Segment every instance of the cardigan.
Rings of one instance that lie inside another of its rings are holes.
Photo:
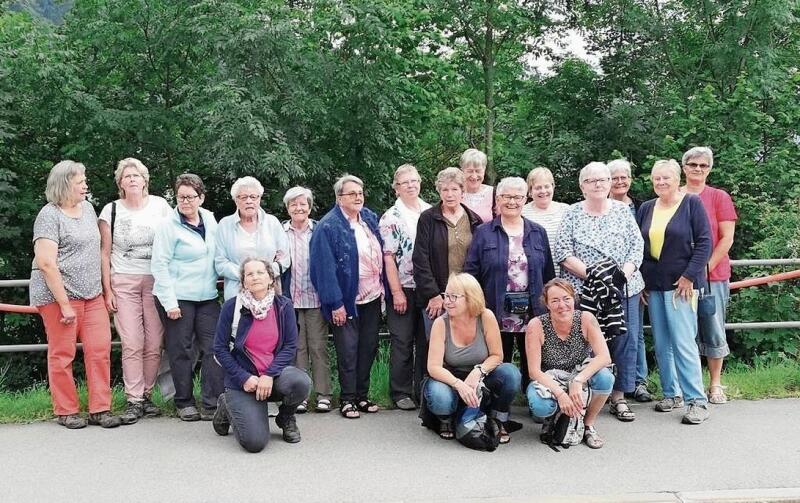
[[[339,205],[332,208],[318,223],[312,235],[310,246],[310,273],[311,281],[318,293],[321,305],[320,309],[326,320],[331,321],[333,311],[344,306],[348,317],[357,317],[358,313],[355,301],[358,292],[359,274],[359,255],[354,231]],[[383,241],[378,228],[378,219],[376,214],[368,208],[362,208],[359,215],[377,239],[382,249]]]
[[[418,222],[416,239],[412,257],[417,298],[423,307],[427,305],[430,299],[438,295],[445,290],[449,275],[448,254],[448,228],[443,216],[441,200],[437,205],[423,211]],[[467,216],[473,237],[477,228],[482,222],[480,216],[462,203],[461,205]]]
[[[659,260],[654,259],[650,252],[650,240],[649,235],[656,199],[644,202],[637,213],[637,219],[644,241],[644,254],[641,270],[647,290],[662,291],[670,291],[676,288],[675,284],[682,275],[697,285],[705,278],[705,268],[711,254],[711,234],[706,212],[699,197],[693,194],[686,194],[675,213],[666,226],[664,241]]]
[[[499,216],[490,222],[480,225],[474,233],[465,262],[464,271],[476,277],[483,289],[487,306],[495,315],[498,320],[503,319],[504,307],[504,299],[508,282],[508,269],[509,239],[501,223],[501,217]],[[528,269],[528,286],[530,313],[535,317],[546,311],[539,301],[544,284],[555,277],[553,261],[546,231],[542,226],[523,217],[523,248],[527,259]]]

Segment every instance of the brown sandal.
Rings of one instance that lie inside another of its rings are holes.
[[[716,404],[722,404],[727,403],[728,399],[724,391],[724,387],[721,385],[714,385],[709,387],[708,394],[707,393],[709,403]]]

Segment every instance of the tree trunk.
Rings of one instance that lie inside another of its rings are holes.
[[[486,180],[489,184],[494,185],[496,174],[493,165],[493,135],[495,116],[494,87],[494,67],[495,59],[494,35],[491,16],[491,6],[487,10],[485,21],[485,27],[484,48],[482,62],[484,77],[484,102],[486,109],[486,115],[484,127],[484,151],[487,156]]]

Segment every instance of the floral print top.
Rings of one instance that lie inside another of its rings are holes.
[[[416,224],[420,214],[401,208],[402,202],[398,199],[396,203],[384,213],[379,222],[379,230],[384,242],[383,251],[385,255],[394,255],[399,275],[400,283],[403,288],[415,288],[412,259],[413,250],[416,233]],[[430,205],[420,199],[419,203],[421,211],[430,208]],[[415,219],[409,222],[408,219]]]
[[[523,234],[515,236],[509,235],[508,274],[508,282],[506,288],[506,292],[527,292],[528,288],[528,264],[523,245]],[[507,313],[504,310],[500,324],[501,331],[518,333],[525,331],[530,316]]]

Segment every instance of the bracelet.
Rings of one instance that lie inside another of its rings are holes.
[[[484,370],[481,364],[478,364],[474,366],[474,370],[475,369],[479,370],[480,373],[483,378],[487,377],[488,375],[488,373],[484,371]]]

